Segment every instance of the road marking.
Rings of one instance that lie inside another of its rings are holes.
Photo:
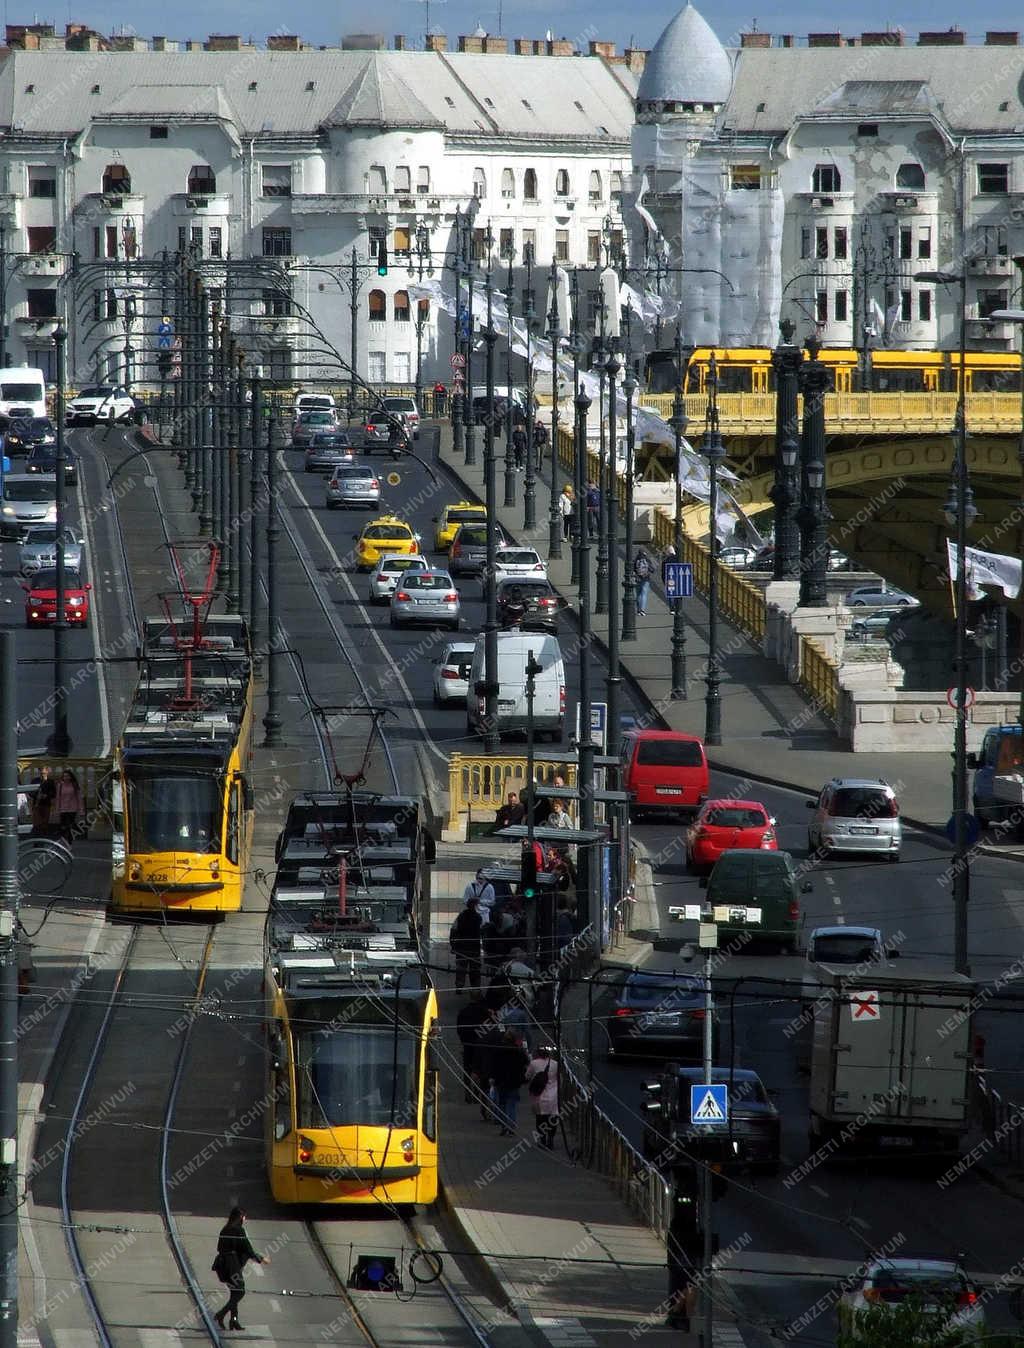
[[[97,676],[102,738],[99,757],[104,758],[110,754],[112,747],[106,678],[100,639],[100,621],[99,586],[95,583],[98,578],[94,535],[88,512],[85,508],[83,485],[84,473],[79,473],[76,484],[76,492],[80,523],[87,541],[88,553],[88,570],[94,581],[93,598],[94,611],[89,625],[94,664]]]
[[[817,1184],[812,1183],[809,1186],[813,1192],[817,1194],[822,1198],[827,1200],[829,1196],[827,1192],[824,1188]]]

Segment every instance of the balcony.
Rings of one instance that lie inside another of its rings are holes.
[[[68,259],[65,255],[53,253],[24,254],[21,263],[21,271],[23,275],[60,278],[67,272]]]
[[[466,195],[432,193],[426,194],[391,193],[387,194],[349,193],[295,194],[290,198],[292,213],[296,215],[318,215],[344,213],[382,213],[415,212],[430,214],[466,209],[468,199]]]
[[[86,194],[81,200],[81,208],[95,214],[98,207],[106,213],[116,215],[140,215],[144,213],[146,198],[144,194],[112,192]]]
[[[302,319],[297,315],[271,315],[261,314],[251,316],[250,322],[254,333],[268,340],[280,340],[291,339],[299,335],[302,329]]]
[[[833,212],[837,214],[848,215],[852,213],[854,206],[854,193],[841,191],[828,193],[820,192],[807,192],[794,194],[794,199],[809,213],[819,215],[824,212]]]
[[[938,193],[921,189],[911,189],[901,188],[884,190],[878,194],[881,211],[896,213],[902,216],[911,215],[933,215],[937,209]]]
[[[176,193],[171,196],[172,214],[177,218],[201,215],[226,217],[231,214],[232,198],[229,193]]]
[[[967,266],[970,273],[987,276],[1004,276],[1010,274],[1013,269],[1013,263],[1011,257],[1004,255],[976,255],[967,259]]]

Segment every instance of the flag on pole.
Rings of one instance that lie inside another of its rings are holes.
[[[990,586],[1000,590],[1006,599],[1016,599],[1020,593],[1024,568],[1021,559],[1009,555],[993,553],[968,546],[965,551],[967,588],[968,598],[973,601],[985,598],[985,593],[981,586]],[[958,546],[947,539],[948,565],[951,586],[955,586],[959,557]],[[955,610],[955,587],[953,597]]]

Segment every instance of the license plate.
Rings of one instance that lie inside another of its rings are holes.
[[[656,1028],[678,1027],[682,1021],[679,1013],[651,1013],[641,1018],[639,1024],[641,1029]]]
[[[677,795],[682,794],[682,788],[664,787],[656,787],[654,792],[658,795]]]
[[[514,708],[515,704],[514,700],[499,700],[498,707],[506,710]]]
[[[849,830],[850,834],[865,835],[877,835],[878,831],[877,828],[871,827],[855,826],[851,826]]]
[[[911,1147],[913,1144],[913,1138],[906,1136],[883,1136],[880,1137],[880,1142],[882,1146],[905,1147]]]

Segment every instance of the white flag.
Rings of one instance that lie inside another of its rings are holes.
[[[1020,593],[1024,568],[1021,559],[1009,555],[992,553],[967,546],[966,551],[966,573],[968,597],[973,601],[985,598],[985,593],[981,587],[985,585],[1000,589],[1006,599],[1016,599]],[[949,574],[951,583],[955,583],[958,568],[959,550],[952,541],[947,540]]]

